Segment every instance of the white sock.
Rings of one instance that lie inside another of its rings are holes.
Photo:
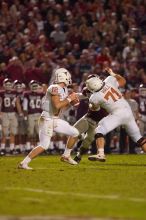
[[[1,150],[4,150],[5,148],[5,143],[1,143]]]
[[[54,142],[52,140],[50,143],[49,149],[52,150],[54,149]]]
[[[31,151],[34,147],[34,145],[31,145],[30,147]]]
[[[14,144],[10,144],[10,150],[14,150]]]
[[[71,153],[72,149],[69,149],[66,147],[63,155],[67,157],[69,157]]]
[[[15,149],[18,150],[20,149],[19,145],[15,145]]]
[[[31,159],[29,156],[26,156],[22,162],[22,164],[26,164],[30,163]]]
[[[30,150],[31,149],[30,142],[27,142],[26,145],[26,150]]]
[[[104,148],[99,148],[98,151],[99,155],[103,156],[104,154]]]
[[[23,152],[24,146],[21,144],[19,144],[19,148],[21,152]]]

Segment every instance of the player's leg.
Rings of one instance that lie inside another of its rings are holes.
[[[76,128],[72,126],[67,122],[61,119],[54,119],[54,130],[55,132],[64,134],[68,136],[74,137],[78,137],[79,133],[79,132]],[[61,157],[61,161],[63,161],[69,163],[73,165],[74,165],[78,164],[72,159],[70,155],[72,150],[72,146],[71,145],[67,145],[63,154]]]
[[[55,136],[56,138],[54,140],[54,149],[55,151],[53,152],[59,152],[57,153],[62,154],[63,153],[65,149],[66,143],[67,138],[66,135],[60,133],[56,133]]]
[[[140,130],[137,124],[136,123],[134,118],[132,116],[131,119],[128,121],[127,122],[125,126],[127,131],[127,132],[133,141],[138,144],[139,148],[140,146],[145,153],[146,151],[146,139],[143,137],[142,136],[140,132]]]
[[[87,119],[89,118],[86,118],[86,122],[88,122],[88,126],[86,130],[86,134],[83,140],[76,156],[76,157],[73,159],[79,163],[81,161],[82,157],[87,151],[89,148],[89,147],[94,139],[95,133],[96,121],[94,124],[92,121],[92,123]]]
[[[89,124],[85,116],[84,116],[75,123],[74,126],[79,132],[79,136],[77,137],[72,137],[70,136],[67,141],[67,148],[71,148],[71,150],[76,143],[77,143],[78,139],[80,139],[82,134],[88,131],[89,127]],[[77,163],[79,163],[81,159],[81,155],[82,155],[84,150],[81,146],[81,149],[79,146],[78,152],[74,159]]]
[[[18,121],[17,117],[15,113],[11,113],[10,118],[10,153],[12,154],[16,154],[16,153],[15,149],[16,151],[15,144],[15,138],[18,133]]]
[[[38,119],[39,117],[40,119],[41,115],[40,113],[36,113],[34,116],[34,131],[33,140],[33,144],[34,146],[39,145],[39,132]]]
[[[2,133],[1,144],[0,155],[2,155],[2,156],[6,154],[6,138],[8,137],[9,133],[9,127],[10,121],[7,113],[2,113],[1,121],[2,125]]]
[[[52,119],[48,120],[47,121],[42,118],[40,118],[39,125],[39,135],[40,145],[32,149],[32,150],[24,159],[19,165],[18,168],[27,169],[31,169],[28,165],[31,161],[34,158],[43,152],[48,149],[50,142],[50,140],[53,134],[53,121]]]
[[[73,126],[74,127],[79,131],[79,136],[87,131],[89,127],[88,122],[86,118],[87,117],[83,117],[77,121]],[[78,137],[69,136],[69,137],[67,141],[67,147],[71,149],[72,149],[76,142],[77,142],[78,138]]]
[[[19,144],[20,152],[23,153],[25,152],[26,145],[28,132],[28,123],[27,118],[22,117],[20,121],[19,122],[18,135],[19,133]]]
[[[28,117],[28,131],[26,145],[26,152],[29,153],[33,148],[33,141],[35,130],[34,132],[35,128],[35,121],[34,114],[29,114]]]
[[[108,115],[99,122],[97,128],[95,130],[95,137],[96,141],[97,153],[96,155],[92,155],[88,157],[89,160],[94,161],[98,160],[99,161],[104,162],[106,160],[104,152],[105,140],[104,135],[105,135],[116,128],[117,127],[121,124],[122,119],[117,115]]]
[[[19,117],[19,116],[16,112],[17,121],[18,123],[17,132],[15,136],[15,153],[18,154],[21,152],[20,149],[20,139],[21,125],[20,127],[21,119],[23,117]]]

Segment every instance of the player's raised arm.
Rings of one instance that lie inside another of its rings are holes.
[[[105,68],[105,71],[110,75],[116,78],[119,84],[119,87],[124,87],[126,83],[126,81],[124,77],[120,75],[113,72],[111,68]]]

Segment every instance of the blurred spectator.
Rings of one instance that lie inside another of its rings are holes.
[[[61,27],[59,23],[57,23],[54,25],[54,29],[56,30],[54,30],[50,33],[50,37],[53,38],[55,43],[57,44],[64,43],[66,38],[66,37],[65,33],[61,30]]]
[[[28,1],[13,0],[4,0],[0,2],[0,83],[2,86],[2,80],[8,77],[13,80],[17,79],[28,84],[32,79],[40,82],[46,85],[50,84],[54,79],[54,70],[58,67],[64,67],[70,70],[74,82],[78,83],[79,89],[84,85],[84,73],[100,75],[103,79],[107,76],[103,69],[109,65],[114,71],[123,75],[127,80],[127,88],[133,89],[138,88],[141,83],[146,84],[146,1],[131,1],[133,0],[115,1],[111,0],[105,1],[61,0],[56,0]]]
[[[8,75],[8,79],[9,77],[12,81],[17,80],[24,81],[24,67],[22,63],[18,57],[17,56],[13,56],[9,61],[9,63],[6,69]]]
[[[0,66],[0,87],[4,86],[3,85],[3,80],[8,77],[8,75],[6,69],[6,64],[5,63],[1,63]]]

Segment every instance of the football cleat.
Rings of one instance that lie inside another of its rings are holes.
[[[18,169],[22,169],[31,170],[34,168],[29,167],[27,164],[21,163],[18,165]]]
[[[98,155],[92,155],[88,157],[88,160],[92,161],[96,161],[105,162],[106,160],[105,155],[101,155],[97,154]]]
[[[78,154],[74,157],[74,161],[76,161],[77,163],[81,163],[80,162],[82,158],[80,154]]]
[[[64,162],[68,163],[72,165],[77,165],[78,163],[69,156],[69,157],[64,156],[63,154],[60,159],[63,163]]]

